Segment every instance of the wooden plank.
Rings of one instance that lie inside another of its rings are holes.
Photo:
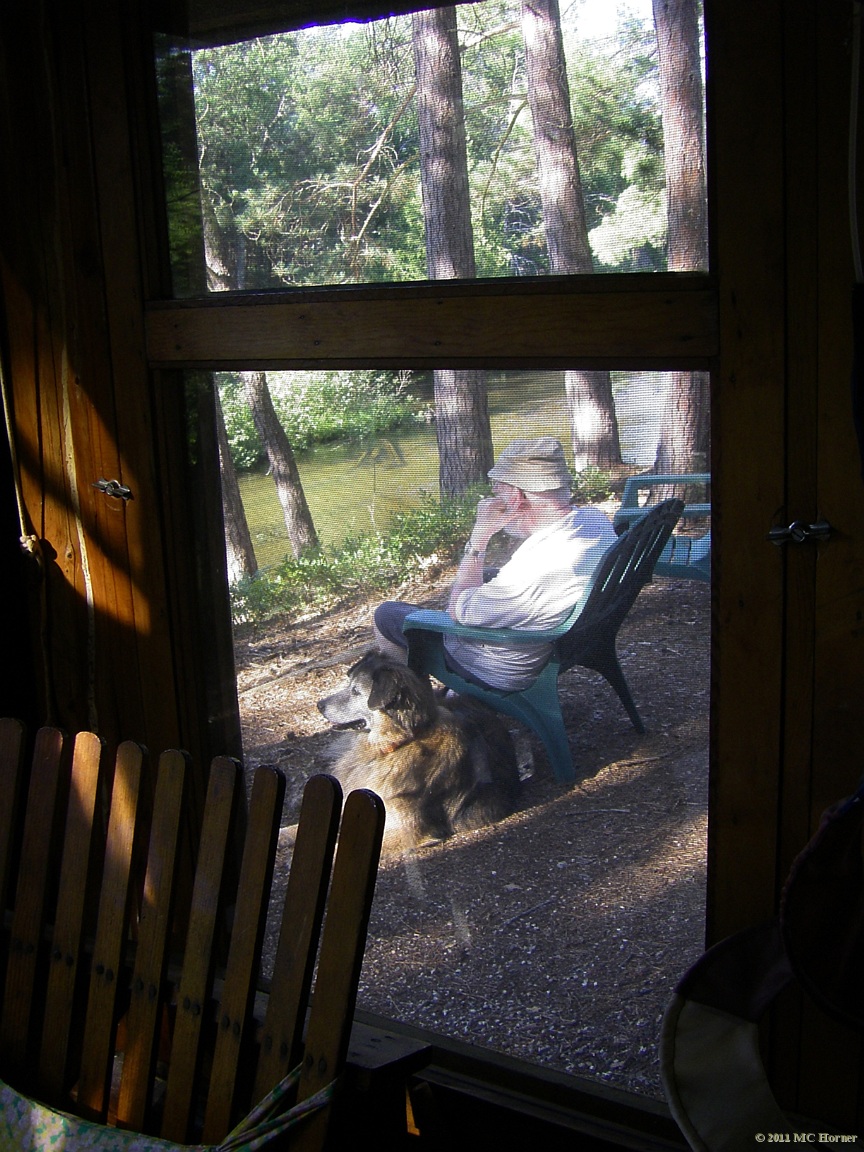
[[[212,763],[202,829],[198,862],[192,894],[189,924],[185,945],[182,972],[177,994],[177,1009],[166,1090],[162,1127],[162,1137],[181,1143],[187,1140],[190,1115],[197,1079],[201,1031],[210,999],[213,968],[213,950],[221,899],[224,867],[235,804],[237,787],[241,776],[238,763],[226,757],[217,757]]]
[[[315,992],[310,1013],[298,1099],[304,1100],[327,1085],[343,1070],[347,1053],[376,877],[385,817],[384,804],[378,796],[367,790],[357,790],[349,794],[344,810],[320,952]],[[323,1147],[329,1120],[329,1109],[323,1109],[297,1129],[291,1145],[304,1152]]]
[[[117,1111],[117,1127],[143,1131],[152,1094],[157,1044],[164,1001],[161,994],[167,959],[166,949],[171,925],[177,865],[179,835],[184,808],[187,768],[186,756],[178,750],[168,750],[160,756],[144,887],[144,895],[138,927],[138,938],[126,1027],[126,1042]]]
[[[55,816],[60,793],[65,739],[63,733],[53,728],[42,728],[37,732],[32,764],[8,959],[2,1017],[0,1017],[0,1048],[3,1058],[19,1075],[28,1071],[28,1043],[33,1006],[36,971],[51,872],[50,866],[53,858],[52,841],[55,831]]]
[[[851,67],[850,26],[861,17],[843,6],[810,2],[807,6],[810,39],[807,67],[813,77],[810,112],[815,124],[803,122],[810,135],[809,169],[815,187],[807,205],[801,204],[795,229],[795,242],[815,249],[810,264],[813,297],[799,323],[806,321],[813,353],[806,366],[809,387],[790,390],[790,410],[812,455],[810,501],[794,516],[815,514],[828,520],[833,530],[829,539],[804,549],[811,555],[795,562],[811,568],[812,662],[790,670],[790,676],[809,677],[810,702],[806,771],[784,781],[784,809],[791,808],[783,862],[801,848],[806,837],[817,829],[823,810],[855,790],[862,774],[859,755],[861,701],[864,696],[864,540],[864,486],[850,400],[850,366],[853,360],[851,244],[847,222],[849,213],[848,144]],[[802,1007],[795,1109],[806,1115],[828,1120],[842,1132],[860,1132],[864,1106],[864,1066],[861,1034],[831,1020],[805,996]],[[858,94],[858,220],[861,227],[861,90]],[[790,617],[789,643],[802,619]],[[800,181],[803,175],[796,165],[793,180]],[[857,913],[848,908],[849,924]]]
[[[283,909],[280,931],[262,1037],[253,1102],[260,1101],[297,1064],[302,1053],[302,1035],[326,899],[342,804],[342,789],[333,777],[320,775],[311,778],[305,786]]]
[[[606,285],[595,287],[597,277],[588,288],[582,283],[554,294],[529,287],[521,290],[436,286],[433,295],[408,288],[385,295],[357,290],[334,298],[305,300],[283,294],[212,299],[149,307],[147,317],[147,353],[152,365],[262,369],[292,366],[422,367],[442,362],[452,366],[578,367],[584,362],[593,367],[629,366],[704,367],[717,351],[715,293],[701,277],[702,288],[638,288],[633,277],[613,294]]]
[[[126,741],[118,748],[115,765],[103,876],[86,1014],[77,1104],[78,1111],[87,1118],[104,1120],[107,1114],[116,1024],[115,1007],[126,936],[130,896],[131,866],[139,833],[138,811],[145,753],[142,746]]]
[[[23,771],[25,729],[21,722],[12,718],[0,718],[0,910],[5,913],[13,864],[12,853],[15,837],[18,797]]]
[[[715,194],[713,260],[717,268],[721,342],[712,396],[712,444],[714,579],[712,587],[712,702],[707,914],[710,943],[772,914],[777,893],[777,816],[779,797],[783,669],[783,553],[767,541],[767,534],[784,505],[785,395],[785,233],[782,135],[783,101],[782,16],[779,0],[756,6],[744,0],[706,6],[706,39],[711,51],[709,103],[713,146],[709,160]]]
[[[809,1],[786,7],[782,38],[785,74],[783,136],[785,159],[785,190],[787,221],[786,271],[787,325],[786,389],[788,398],[786,417],[785,502],[780,523],[787,524],[796,519],[817,520],[816,466],[818,342],[818,228],[814,226],[819,201],[816,151],[816,34],[814,4]],[[816,546],[783,546],[785,580],[783,767],[778,808],[778,875],[782,882],[794,857],[810,837],[809,802],[812,751],[814,626]],[[780,1010],[773,1013],[766,1058],[773,1082],[779,1086],[782,1106],[796,1111],[798,1069],[802,1057],[801,998],[790,991],[782,1000]]]
[[[189,20],[189,29],[196,41],[208,44],[232,43],[238,40],[305,27],[310,24],[342,22],[349,18],[348,4],[341,0],[259,0],[191,0],[188,6],[183,8],[184,17]],[[378,19],[394,14],[405,14],[419,7],[417,0],[389,0],[388,4],[377,0],[352,0],[350,7],[350,20]]]
[[[150,154],[150,141],[138,138],[143,128],[130,109],[138,80],[138,99],[144,101],[144,78],[137,71],[141,57],[131,22],[121,4],[100,5],[97,18],[83,16],[81,56],[88,98],[89,164],[94,209],[88,240],[100,252],[100,305],[103,313],[97,378],[83,394],[91,446],[78,468],[87,478],[114,477],[132,489],[133,499],[124,502],[90,489],[93,511],[85,526],[102,545],[102,555],[94,555],[101,581],[92,593],[104,616],[116,602],[116,618],[102,623],[105,636],[99,656],[109,669],[117,657],[111,646],[110,629],[122,630],[124,656],[133,647],[137,658],[123,662],[124,693],[116,695],[109,675],[97,681],[104,693],[98,705],[118,735],[132,733],[159,750],[179,745],[181,729],[177,716],[172,638],[165,613],[153,608],[166,602],[164,536],[153,506],[161,481],[153,451],[153,412],[150,380],[144,360],[143,292],[163,237],[145,233],[146,223],[139,214],[139,204],[157,203],[148,193],[136,194],[136,179]],[[200,769],[200,787],[190,787],[191,819],[197,831],[203,809],[208,756],[196,756],[189,767],[192,782]],[[188,732],[183,732],[183,747],[189,749]]]
[[[268,906],[274,860],[285,789],[285,779],[279,771],[264,767],[256,771],[251,794],[248,827],[242,861],[223,993],[218,1013],[217,1036],[202,1137],[203,1143],[217,1143],[230,1131],[242,1051],[249,1040],[248,1026],[260,960],[261,947]]]
[[[59,1101],[65,1085],[67,1057],[72,1022],[91,856],[94,816],[102,779],[104,744],[95,733],[81,732],[75,738],[66,829],[61,863],[56,916],[50,955],[39,1071],[40,1089],[46,1099]]]
[[[44,24],[34,9],[0,7],[0,41],[4,54],[0,75],[3,92],[2,145],[5,179],[2,275],[8,374],[19,459],[27,461],[20,471],[20,484],[30,529],[54,559],[40,572],[33,563],[29,575],[40,579],[39,596],[30,600],[32,652],[37,668],[38,698],[32,712],[56,724],[58,701],[79,703],[86,692],[86,602],[64,454],[62,379],[70,372],[64,321],[67,317],[68,271],[76,262],[64,228],[64,212],[72,202],[68,186],[69,167],[64,161],[60,126],[77,94],[46,73],[49,45]],[[76,717],[65,712],[62,719],[72,730],[86,726],[87,706],[82,704]],[[62,108],[54,97],[62,91]],[[47,613],[52,627],[46,630]],[[10,178],[18,170],[20,180]]]

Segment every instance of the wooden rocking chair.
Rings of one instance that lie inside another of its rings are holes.
[[[281,773],[264,767],[254,774],[239,881],[229,892],[223,880],[242,775],[236,762],[220,756],[212,764],[188,918],[178,933],[171,906],[177,879],[187,760],[183,753],[169,750],[160,757],[150,819],[142,788],[146,752],[133,742],[120,745],[110,774],[102,744],[93,733],[79,733],[72,748],[57,729],[39,730],[29,771],[23,770],[23,729],[17,721],[1,720],[0,730],[0,954],[0,1076],[18,1092],[91,1121],[160,1136],[176,1143],[216,1143],[297,1064],[303,1066],[294,1100],[305,1101],[340,1079],[345,1063],[383,829],[383,803],[368,790],[350,793],[342,813],[341,788],[330,776],[313,776],[305,788],[269,994],[260,985],[260,958],[285,787]],[[325,1103],[292,1132],[292,1150],[324,1147],[331,1108]],[[307,1006],[317,957],[316,991],[307,1017]],[[180,955],[172,952],[172,938],[186,937]],[[226,912],[234,913],[227,946]]]

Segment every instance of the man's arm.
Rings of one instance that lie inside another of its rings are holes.
[[[458,596],[467,589],[478,587],[483,583],[484,562],[486,549],[491,538],[513,519],[514,513],[502,498],[494,496],[480,500],[474,525],[461,562],[451,589],[448,605],[448,611],[452,616]]]

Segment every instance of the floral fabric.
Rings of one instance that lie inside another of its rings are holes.
[[[156,1137],[109,1127],[81,1119],[41,1104],[19,1093],[0,1080],[0,1152],[140,1152],[177,1152],[181,1147],[188,1152],[256,1152],[305,1117],[325,1106],[332,1097],[334,1085],[329,1085],[318,1093],[281,1114],[280,1106],[299,1078],[299,1069],[295,1069],[219,1145],[181,1145]]]

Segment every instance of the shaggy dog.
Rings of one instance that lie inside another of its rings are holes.
[[[504,818],[516,809],[520,776],[509,732],[490,709],[463,698],[446,707],[439,704],[428,679],[372,650],[349,669],[347,686],[317,703],[325,718],[338,728],[359,728],[336,747],[333,773],[347,790],[364,786],[378,792],[387,807],[386,837],[389,847],[407,847],[443,840],[454,833],[477,828]]]

